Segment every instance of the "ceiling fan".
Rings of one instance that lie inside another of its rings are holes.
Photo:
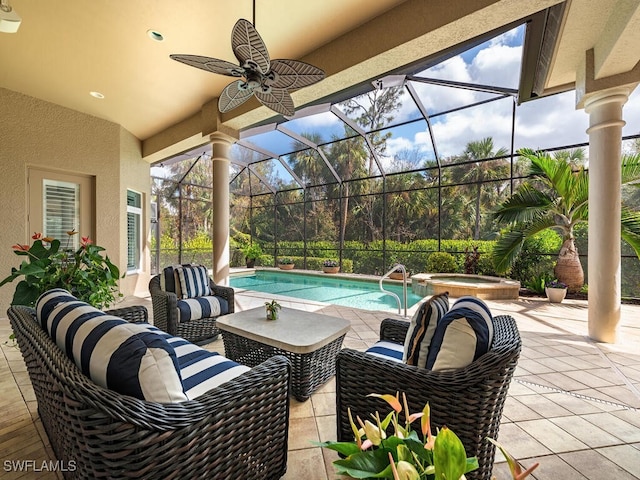
[[[242,78],[227,85],[220,95],[218,105],[220,112],[225,113],[241,105],[253,95],[265,106],[285,116],[294,116],[295,107],[289,92],[315,83],[323,79],[325,75],[323,70],[301,61],[286,59],[270,60],[266,46],[252,23],[244,19],[239,19],[232,29],[232,48],[239,65],[224,60],[202,56],[193,55],[171,54],[172,59],[203,70],[218,74]]]

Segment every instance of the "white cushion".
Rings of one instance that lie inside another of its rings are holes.
[[[462,297],[454,303],[449,311],[441,318],[436,327],[430,346],[426,364],[426,368],[436,371],[440,370],[462,368],[470,364],[488,351],[491,345],[493,337],[493,320],[490,310],[482,300],[474,297]]]

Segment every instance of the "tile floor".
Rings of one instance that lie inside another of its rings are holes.
[[[561,304],[551,304],[541,299],[522,298],[517,301],[487,301],[494,314],[511,314],[516,318],[523,341],[523,350],[505,407],[499,440],[525,465],[540,461],[534,479],[640,479],[640,306],[623,305],[619,342],[615,344],[594,343],[587,338],[587,302],[568,300]],[[0,362],[0,409],[3,413],[0,422],[0,457],[3,461],[14,459],[48,460],[52,454],[38,417],[35,398],[19,351],[2,340]],[[338,478],[330,463],[336,458],[334,453],[314,446],[311,442],[335,439],[335,380],[330,380],[305,402],[291,401],[288,470],[283,479],[325,480]],[[344,342],[344,347],[365,349],[377,340],[380,321],[391,314],[306,302],[282,297],[278,300],[286,307],[317,311],[351,320],[352,327]],[[235,309],[240,310],[262,305],[265,297],[254,292],[238,292]],[[9,473],[0,467],[0,478],[40,479],[61,478],[52,473]],[[501,454],[497,454],[494,474],[497,480],[508,479],[510,474]],[[11,331],[8,321],[4,316],[0,321],[0,339],[7,339]],[[149,298],[133,298],[125,301],[146,304],[151,311]],[[208,348],[223,352],[222,340],[211,343]]]

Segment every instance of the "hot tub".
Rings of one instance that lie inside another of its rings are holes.
[[[512,299],[519,299],[520,282],[503,278],[479,275],[442,273],[421,273],[412,276],[412,290],[416,295],[425,296],[448,292],[451,297],[459,297],[467,295],[489,300]]]

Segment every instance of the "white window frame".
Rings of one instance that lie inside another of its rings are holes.
[[[131,189],[127,189],[127,273],[136,273],[141,270],[142,252],[142,207],[143,195],[142,193]],[[133,234],[135,243],[136,243],[134,253],[137,258],[133,261],[137,264],[134,265],[130,263],[130,247],[129,243],[130,235],[130,225],[129,220],[131,214],[135,220],[135,230]],[[140,206],[129,205],[129,194],[135,194],[138,198]]]

